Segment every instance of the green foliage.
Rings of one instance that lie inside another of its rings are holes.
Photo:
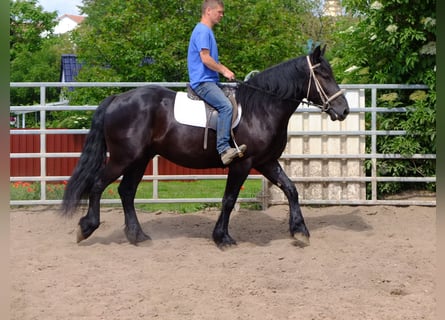
[[[61,55],[70,43],[62,37],[50,38],[45,40],[38,51],[34,52],[23,51],[16,55],[15,59],[11,63],[11,81],[16,82],[57,82],[60,78],[60,71]],[[30,105],[40,103],[40,88],[11,88],[11,104],[16,105]],[[60,88],[46,88],[46,97],[47,101],[55,101],[59,100]]]
[[[378,1],[370,2],[366,0],[343,0],[343,4],[351,15],[339,21],[336,35],[339,40],[338,45],[335,49],[336,62],[333,66],[336,74],[346,83],[406,83],[410,84],[425,83],[425,72],[432,69],[435,65],[436,17],[436,0],[419,1],[397,0]],[[352,25],[350,21],[356,21]]]
[[[91,120],[93,113],[92,111],[83,111],[85,112],[78,111],[72,112],[74,111],[59,111],[55,112],[51,112],[51,116],[48,116],[48,120],[47,127],[50,128],[78,129],[86,129],[90,128]]]
[[[309,9],[304,7],[304,2],[278,1],[238,1],[226,2],[226,14],[220,26],[215,27],[222,59],[241,78],[252,70],[261,70],[304,53],[307,37],[300,30],[300,26]]]
[[[380,114],[377,119],[377,125],[379,130],[403,130],[408,133],[403,136],[398,135],[394,136],[386,135],[378,136],[377,141],[377,152],[385,154],[400,154],[409,157],[415,154],[427,154],[436,152],[435,108],[430,106],[435,106],[435,94],[428,94],[424,91],[419,90],[412,93],[408,98],[409,102],[408,106],[406,101],[402,102],[403,96],[393,92],[381,96],[378,103],[380,107],[392,108],[401,107],[407,107],[408,113]],[[378,176],[394,176],[429,177],[435,175],[435,160],[415,159],[397,160],[379,159],[377,166]],[[435,190],[435,184],[431,183],[408,183],[390,182],[390,183],[378,183],[378,192],[379,196],[383,196],[387,194],[391,194],[409,189],[422,189]],[[368,174],[370,174],[371,166],[371,161],[367,161],[366,166]],[[367,148],[370,153],[370,142],[368,138]]]
[[[89,16],[75,33],[75,40],[78,47],[78,57],[86,63],[79,76],[79,80],[94,81],[102,77],[97,70],[108,69],[103,73],[114,81],[168,81],[172,82],[188,80],[186,58],[189,39],[192,30],[200,18],[201,0],[185,1],[158,1],[86,0],[82,11]],[[220,25],[215,26],[215,33],[218,40],[221,61],[229,66],[237,74],[245,74],[255,69],[262,69],[271,65],[301,54],[303,45],[307,40],[299,29],[303,17],[308,11],[307,5],[303,6],[304,2],[277,0],[244,1],[236,0],[225,3],[225,16]]]
[[[75,47],[70,34],[58,35],[51,34],[56,22],[56,12],[45,12],[36,0],[10,1],[10,58],[11,74],[10,81],[15,82],[56,82],[60,80],[61,55],[67,53],[75,53]],[[57,128],[89,128],[91,113],[79,112],[49,112],[48,117],[48,127]],[[40,103],[40,88],[11,88],[10,98],[12,105],[31,105]],[[45,94],[47,102],[58,101],[61,95],[69,95],[59,88],[47,88]],[[38,115],[30,113],[25,115],[27,127],[33,127],[38,126]]]
[[[408,109],[408,113],[386,113],[378,115],[377,124],[379,130],[407,130],[407,136],[379,136],[377,140],[377,153],[410,155],[418,153],[436,153],[435,119],[436,93],[435,82],[436,4],[435,0],[418,1],[398,0],[376,1],[370,2],[366,0],[344,0],[342,3],[350,15],[338,21],[337,28],[337,44],[333,51],[335,58],[331,63],[335,73],[342,83],[364,83],[427,84],[430,90],[410,93],[403,91],[387,92],[382,90],[379,94],[378,106],[387,108],[404,107]],[[378,176],[435,176],[435,160],[378,160]],[[380,196],[414,187],[408,183],[380,183],[378,192]],[[418,187],[435,189],[435,184],[429,184]],[[369,173],[370,162],[366,165]]]
[[[10,185],[10,200],[38,200],[40,197],[40,183],[38,183],[32,182],[34,183],[26,182],[15,182],[11,184]]]
[[[201,0],[185,1],[161,1],[85,0],[82,10],[87,16],[82,25],[73,32],[73,39],[76,44],[78,58],[83,64],[77,81],[172,82],[188,82],[187,63],[187,49],[192,30],[201,17]],[[221,61],[232,69],[240,77],[255,69],[263,69],[284,60],[304,53],[307,36],[299,30],[303,20],[311,17],[309,1],[270,0],[250,1],[235,0],[225,3],[225,16],[220,24],[214,27],[218,42]],[[69,99],[74,104],[90,104],[97,103],[107,96],[124,89],[94,88],[85,88],[69,93]]]
[[[56,60],[61,58],[57,55],[52,38],[51,31],[55,24],[56,13],[44,12],[42,7],[37,4],[37,0],[20,0],[14,1],[10,0],[10,80],[14,82],[39,81],[57,81],[59,77],[60,68],[48,68],[48,66],[55,64]],[[38,103],[40,99],[40,94],[39,89],[18,88],[11,90],[11,104],[18,105]],[[57,89],[51,89],[47,94],[48,98],[57,95]]]
[[[50,34],[52,29],[55,25],[56,12],[50,13],[44,12],[42,7],[37,4],[37,0],[10,0],[10,59],[13,60],[23,51],[31,52],[35,52],[40,50],[46,38],[46,37],[41,34]]]
[[[85,63],[78,80],[88,81],[180,81],[187,70],[180,63],[183,58],[183,49],[187,44],[188,36],[187,21],[193,18],[190,14],[186,14],[193,1],[148,1],[138,0],[132,1],[110,0],[101,0],[99,1],[84,1],[83,12],[88,15],[80,28],[74,32],[74,40],[78,47],[78,58]]]

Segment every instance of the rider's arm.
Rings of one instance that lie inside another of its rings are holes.
[[[210,55],[210,51],[206,49],[204,49],[200,51],[200,56],[202,61],[208,68],[221,74],[226,78],[229,80],[234,80],[235,76],[233,72],[225,66],[222,64],[215,61]]]

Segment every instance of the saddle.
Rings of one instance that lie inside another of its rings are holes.
[[[203,101],[205,106],[206,122],[204,134],[204,140],[203,147],[205,151],[207,149],[208,133],[209,128],[216,129],[216,127],[218,116],[218,111],[212,106],[198,96],[188,83],[187,86],[187,97],[192,100]],[[238,115],[238,106],[236,102],[235,96],[235,92],[234,88],[227,86],[223,86],[222,89],[227,98],[229,99],[232,105],[232,116],[231,137],[235,144],[236,144],[234,137],[233,128],[234,123],[237,121]]]

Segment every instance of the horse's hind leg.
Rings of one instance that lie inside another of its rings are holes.
[[[130,243],[135,244],[146,240],[150,240],[149,236],[143,232],[137,217],[134,205],[134,201],[137,189],[138,186],[143,176],[147,164],[150,159],[149,157],[133,162],[132,166],[127,169],[119,186],[118,191],[121,198],[125,216],[125,234]]]
[[[89,202],[88,211],[86,215],[79,220],[79,228],[77,234],[77,242],[81,241],[88,238],[100,225],[100,202],[101,196],[104,190],[107,186],[118,178],[122,171],[117,167],[113,166],[108,163],[102,171],[95,182],[89,194]]]
[[[285,173],[278,161],[274,161],[256,168],[260,172],[274,184],[278,186],[285,194],[289,202],[290,213],[289,220],[289,226],[291,235],[296,239],[302,242],[306,245],[309,243],[310,234],[305,224],[299,203],[297,190],[294,184]]]
[[[86,215],[82,217],[79,221],[79,227],[77,233],[77,242],[81,241],[88,238],[99,226],[100,222],[100,200],[103,189],[99,192],[92,190],[89,197],[89,205],[88,210]]]

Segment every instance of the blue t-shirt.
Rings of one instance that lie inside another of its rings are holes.
[[[188,55],[187,59],[190,84],[194,90],[201,82],[219,82],[219,76],[218,72],[212,70],[205,66],[202,61],[200,55],[201,50],[208,49],[212,58],[217,62],[219,62],[217,44],[212,29],[200,22],[195,27],[191,35],[188,50]]]

